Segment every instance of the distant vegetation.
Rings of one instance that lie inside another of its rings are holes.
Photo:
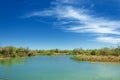
[[[32,50],[28,48],[25,48],[21,47],[17,48],[13,46],[8,46],[4,47],[0,47],[0,58],[13,57],[17,57],[30,56],[43,55],[64,55],[71,54],[69,53],[73,50],[61,50],[57,49],[45,50]]]
[[[17,48],[12,46],[8,46],[4,47],[0,47],[0,58],[15,57],[31,56],[42,55],[85,55],[90,56],[88,55],[99,56],[120,56],[120,46],[119,46],[115,48],[107,48],[107,47],[99,49],[89,49],[85,50],[81,48],[80,49],[78,48],[79,49],[67,50],[54,49],[46,50],[32,50],[28,48],[25,48],[21,47]]]

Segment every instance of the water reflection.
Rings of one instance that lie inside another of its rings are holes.
[[[13,58],[2,60],[0,60],[0,65],[8,67],[13,66],[16,64],[24,64],[26,61],[27,63],[28,57],[22,57],[24,58],[18,57],[14,58]]]

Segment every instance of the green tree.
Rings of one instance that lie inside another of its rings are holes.
[[[27,54],[25,52],[25,48],[21,47],[16,50],[18,51],[16,51],[19,56],[26,56]]]
[[[110,55],[111,53],[111,52],[110,48],[105,47],[105,48],[100,49],[100,54],[103,55]]]

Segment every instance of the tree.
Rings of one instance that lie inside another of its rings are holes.
[[[4,47],[2,50],[2,54],[6,57],[9,57],[10,56],[9,52],[9,48],[8,47]]]
[[[2,53],[2,47],[0,47],[0,53]]]
[[[110,55],[111,53],[111,52],[110,48],[105,47],[105,48],[100,49],[100,54],[103,55]]]
[[[118,46],[117,49],[118,49],[117,54],[119,57],[120,53],[120,46]]]
[[[25,53],[25,49],[23,47],[19,47],[21,48],[18,48],[16,52],[17,52],[19,56],[24,56],[28,54]]]

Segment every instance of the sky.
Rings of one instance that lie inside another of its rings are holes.
[[[112,47],[118,45],[120,42],[120,0],[0,0],[0,46],[10,46],[10,45],[18,47],[28,47],[31,49],[51,49],[55,48],[64,49],[71,49],[78,48],[89,49],[93,49],[105,47]]]

